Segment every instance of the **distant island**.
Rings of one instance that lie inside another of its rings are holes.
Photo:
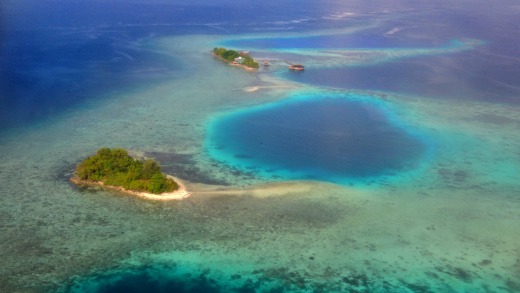
[[[153,159],[138,160],[131,157],[125,149],[117,148],[112,149],[106,148],[100,148],[96,154],[87,158],[77,165],[74,176],[70,180],[77,185],[97,185],[113,189],[154,199],[160,199],[163,195],[168,196],[163,199],[181,199],[190,195],[185,189],[183,185],[175,180],[170,176],[163,174],[159,164]]]
[[[213,54],[218,57],[222,60],[229,63],[233,65],[241,66],[246,69],[258,69],[259,65],[249,54],[249,52],[230,50],[221,47],[221,48],[213,48]]]

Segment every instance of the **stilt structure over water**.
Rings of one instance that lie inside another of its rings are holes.
[[[304,70],[304,66],[300,64],[295,64],[287,60],[278,59],[262,58],[257,58],[256,61],[263,64],[265,66],[270,66],[272,62],[273,64],[280,63],[285,63],[289,65],[288,68],[291,70],[297,71],[301,71]]]
[[[304,66],[300,64],[293,64],[288,67],[291,70],[298,71],[302,71],[304,70]]]

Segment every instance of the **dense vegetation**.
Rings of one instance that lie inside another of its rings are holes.
[[[154,160],[150,159],[143,161],[137,160],[129,156],[126,150],[117,148],[113,149],[105,148],[100,148],[95,155],[87,158],[76,167],[76,175],[80,180],[100,181],[107,185],[123,187],[128,190],[149,192],[156,194],[173,191],[179,188],[178,184],[173,180],[167,177],[160,171],[160,167]]]
[[[224,59],[224,60],[232,62],[236,58],[240,57],[244,58],[244,60],[242,64],[248,67],[253,68],[259,68],[259,65],[253,58],[246,54],[241,54],[238,52],[234,50],[228,50],[224,48],[214,48],[213,53],[218,56]]]

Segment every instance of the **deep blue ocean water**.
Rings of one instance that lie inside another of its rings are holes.
[[[0,61],[2,66],[0,84],[0,124],[1,128],[40,121],[53,115],[58,115],[62,112],[77,106],[81,106],[83,102],[105,96],[121,88],[138,87],[134,85],[158,82],[174,75],[174,71],[181,68],[180,64],[165,59],[161,54],[130,46],[134,39],[119,32],[101,30],[97,31],[71,31],[64,29],[43,29],[41,30],[27,30],[10,32],[5,39],[6,43],[3,48],[3,57]]]
[[[426,145],[387,117],[389,111],[384,106],[373,103],[360,101],[360,97],[330,93],[330,94],[312,94],[275,103],[238,111],[219,118],[211,124],[208,136],[210,151],[215,158],[242,169],[278,177],[292,179],[311,179],[329,181],[345,181],[379,176],[412,169],[425,153]]]
[[[39,122],[62,113],[74,107],[82,107],[86,102],[108,96],[113,91],[151,85],[184,73],[182,63],[147,48],[147,41],[160,36],[191,34],[226,34],[256,31],[260,28],[274,31],[285,25],[272,22],[282,20],[291,21],[303,14],[311,18],[317,18],[328,12],[312,10],[319,4],[308,1],[308,5],[295,10],[290,15],[283,11],[292,5],[272,1],[262,4],[254,3],[242,4],[226,1],[217,4],[212,1],[200,1],[194,4],[171,3],[162,1],[149,3],[117,1],[111,2],[93,0],[89,1],[58,1],[46,2],[26,0],[2,2],[0,12],[0,131],[16,126]],[[321,22],[312,26],[328,26]],[[261,22],[254,16],[262,14]]]
[[[358,12],[339,21],[345,25],[361,24],[374,17],[385,17],[392,6],[387,3],[371,4],[342,3],[306,1],[297,6],[277,1],[238,4],[231,0],[216,4],[211,1],[200,1],[196,4],[87,1],[58,1],[46,2],[26,0],[2,2],[0,36],[0,129],[38,121],[62,112],[122,87],[158,82],[177,73],[182,74],[183,67],[178,63],[166,62],[159,53],[144,50],[146,39],[163,35],[196,33],[212,34],[223,33],[228,34],[276,31],[283,30],[300,32],[312,29],[338,28],[338,21],[330,19],[344,12]],[[478,7],[474,8],[479,13],[464,13],[455,9],[449,13],[423,5],[403,4],[394,10],[404,10],[410,19],[395,21],[389,19],[387,29],[377,29],[352,35],[316,36],[293,38],[257,38],[229,41],[236,46],[249,45],[264,48],[368,48],[427,47],[443,45],[448,41],[462,36],[490,40],[488,47],[494,53],[483,58],[478,55],[452,56],[449,63],[436,63],[452,77],[448,85],[441,84],[426,88],[426,93],[443,97],[446,92],[451,98],[460,92],[466,96],[473,94],[483,100],[519,100],[510,85],[519,82],[514,57],[518,50],[511,30],[519,29],[510,26],[509,17],[492,18],[492,14],[481,15]],[[381,89],[418,93],[430,82],[421,62],[404,61],[400,63],[361,68],[319,69],[299,77],[287,76],[309,84],[347,88],[370,88],[371,84]],[[452,24],[448,31],[436,25],[424,25],[420,35],[414,34],[397,37],[384,37],[385,33],[395,27],[407,28],[415,23],[419,25],[439,22]],[[418,9],[419,19],[413,18],[414,9]],[[379,15],[374,11],[387,11]],[[415,79],[414,85],[406,81]],[[371,78],[379,82],[370,83]],[[505,80],[506,84],[496,82]]]
[[[331,68],[315,68],[296,74],[284,71],[279,74],[282,78],[301,83],[345,89],[370,90],[408,94],[429,97],[444,100],[467,100],[484,101],[516,104],[518,100],[518,89],[509,85],[518,83],[520,74],[517,67],[506,68],[498,64],[486,61],[475,63],[476,56],[472,53],[463,52],[454,54],[438,56],[426,56],[416,57],[365,66],[358,66]],[[452,67],[449,71],[445,66],[447,65]],[[441,77],[436,73],[442,72]]]

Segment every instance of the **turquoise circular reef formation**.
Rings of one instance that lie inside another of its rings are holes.
[[[319,180],[340,183],[395,174],[416,168],[426,150],[426,146],[422,139],[396,117],[385,102],[373,97],[331,92],[298,94],[284,100],[259,106],[238,110],[215,117],[209,124],[206,146],[209,153],[214,159],[241,170],[249,171],[266,178]]]

